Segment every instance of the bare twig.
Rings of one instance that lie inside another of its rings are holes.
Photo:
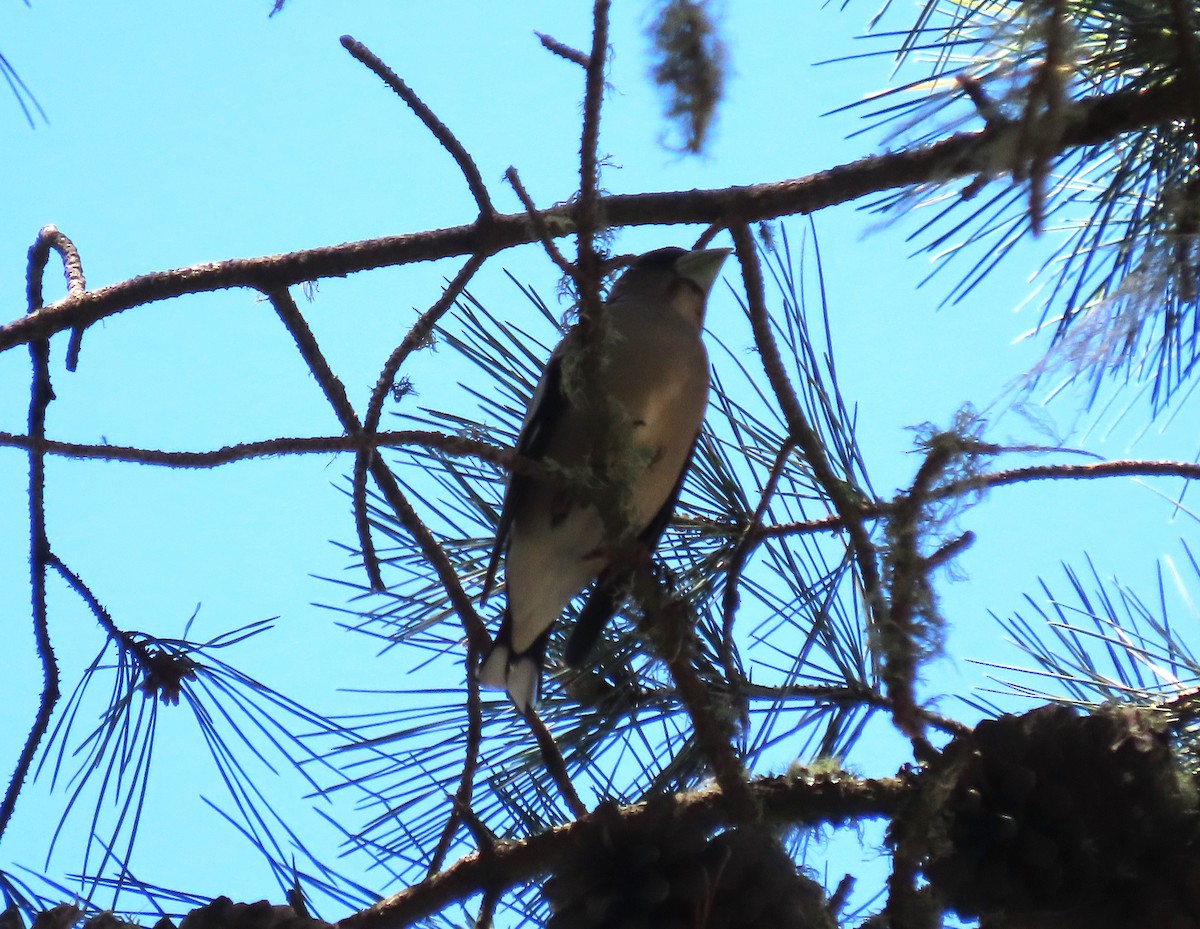
[[[513,188],[525,209],[539,241],[548,255],[566,276],[573,278],[575,274],[575,268],[563,255],[555,244],[544,214],[539,212],[521,181],[515,167],[511,166],[505,171],[505,177]]]
[[[1043,480],[1087,480],[1120,477],[1178,477],[1187,480],[1200,480],[1200,463],[1174,460],[1125,459],[1081,464],[1057,464],[1035,465],[973,475],[948,481],[932,490],[927,498],[932,501],[950,499],[998,487]],[[750,530],[757,540],[823,532],[837,532],[845,528],[845,522],[837,513],[809,520],[759,526]],[[891,514],[895,502],[875,500],[862,504],[858,515],[865,520],[876,519]],[[727,531],[731,534],[745,532],[744,528],[729,529],[726,525],[703,520],[690,520],[683,523],[708,532]],[[4,434],[0,433],[0,445],[4,444]]]
[[[699,249],[706,248],[717,235],[726,228],[726,223],[722,222],[708,224],[709,225],[694,242],[692,246],[693,249]]]
[[[762,527],[762,520],[777,487],[787,460],[795,446],[790,438],[781,445],[768,475],[755,511],[729,558],[723,600],[723,628],[720,655],[727,680],[734,692],[735,700],[743,680],[734,658],[733,630],[735,615],[740,600],[739,587],[742,573],[751,553],[763,536],[759,531]]]
[[[449,129],[401,78],[359,41],[348,35],[343,35],[339,41],[349,53],[373,72],[406,103],[452,157],[462,173],[479,209],[481,220],[490,220],[496,213],[477,166],[464,147]]]
[[[384,402],[395,384],[399,370],[410,355],[428,342],[437,323],[453,305],[484,262],[486,255],[476,254],[470,256],[434,304],[422,314],[384,364],[371,395],[364,420],[365,432],[371,435],[377,431],[381,419]]]
[[[574,787],[567,770],[565,762],[554,740],[553,736],[538,715],[534,706],[530,704],[522,714],[535,737],[546,768],[572,813],[577,819],[586,816],[588,811]]]
[[[758,821],[762,815],[747,786],[746,771],[732,744],[734,733],[730,715],[714,705],[713,696],[700,677],[693,662],[696,651],[695,617],[689,603],[669,595],[661,583],[644,568],[634,573],[635,596],[643,606],[643,617],[638,627],[644,636],[655,643],[657,653],[669,670],[679,698],[690,718],[697,739],[712,767],[715,778],[736,821],[746,823]]]
[[[471,647],[482,652],[491,641],[444,550],[411,506],[390,469],[380,456],[373,454],[369,466],[371,474],[384,497],[405,529],[412,535],[425,558],[434,569],[464,627]],[[362,427],[339,382],[328,367],[291,297],[285,290],[274,290],[267,295],[290,330],[311,369],[323,372],[317,377],[348,435],[356,436],[362,433]],[[372,583],[382,583],[381,579],[373,576]]]
[[[491,888],[485,888],[482,895],[479,912],[475,922],[475,929],[491,929],[495,911],[501,896],[501,891]]]
[[[369,269],[478,253],[488,256],[537,238],[526,213],[497,215],[484,232],[477,223],[417,233],[360,241],[278,255],[215,262],[152,273],[67,298],[0,327],[0,352],[67,329],[82,327],[129,308],[179,296],[236,287],[268,290],[327,277],[340,277]],[[724,222],[731,216],[750,222],[812,212],[880,191],[994,171],[996,146],[1011,143],[994,130],[957,133],[931,145],[866,158],[803,178],[740,187],[599,197],[599,205],[607,227]],[[1192,108],[1186,82],[1168,82],[1147,91],[1124,90],[1066,105],[1062,115],[1066,128],[1055,151],[1105,142],[1125,132],[1188,117]],[[554,208],[542,212],[548,217],[562,212]]]
[[[406,83],[365,46],[349,35],[343,35],[340,41],[351,55],[370,69],[402,99],[442,145],[457,164],[479,209],[476,225],[484,238],[497,214],[476,164],[459,140]],[[466,284],[482,264],[486,256],[476,251],[433,307],[422,316],[387,361],[370,399],[362,428],[356,424],[356,432],[373,433],[378,427],[384,399],[392,388],[399,368],[414,349],[424,344],[439,319],[453,304]],[[382,590],[384,585],[370,530],[366,499],[368,470],[375,467],[374,450],[363,446],[356,457],[352,478],[352,495],[357,529],[365,567],[373,590]],[[349,421],[340,415],[349,434]]]
[[[48,225],[42,229],[39,235],[39,241],[45,243],[45,247],[56,251],[61,257],[69,295],[76,298],[86,291],[86,282],[79,253],[72,240],[53,225]],[[36,288],[36,294],[39,304],[35,309],[41,309],[41,277],[45,264],[45,259],[41,259],[41,267],[36,270],[36,278],[31,278],[31,282]],[[32,290],[28,292],[31,299],[34,294]],[[35,271],[32,265],[30,271]],[[40,247],[35,244],[34,248]]]
[[[834,471],[820,437],[809,424],[794,389],[789,381],[772,330],[766,306],[761,268],[749,227],[743,223],[730,226],[742,272],[755,345],[789,431],[790,438],[803,454],[814,477],[833,505],[849,537],[851,549],[863,588],[863,592],[874,624],[883,621],[887,608],[877,562],[875,547],[864,524],[863,502],[865,497],[851,492],[847,479]]]
[[[46,593],[46,576],[51,552],[47,532],[45,510],[45,454],[40,446],[44,439],[48,406],[54,397],[49,370],[49,342],[44,339],[29,342],[32,371],[27,431],[30,437],[28,494],[30,538],[30,580],[32,591],[32,619],[36,647],[42,666],[43,678],[38,708],[0,804],[0,836],[7,829],[39,744],[47,731],[60,694],[58,665],[49,632]],[[29,314],[35,314],[43,305],[43,274],[52,249],[62,257],[70,288],[78,278],[82,287],[82,273],[78,271],[78,255],[68,239],[51,225],[42,229],[29,250],[27,269],[27,306]]]
[[[547,34],[534,31],[543,47],[557,56],[574,63],[586,69],[590,66],[590,59],[587,54],[564,43]]]
[[[594,236],[600,227],[599,168],[598,149],[600,120],[608,46],[608,19],[610,0],[594,0],[592,46],[586,74],[580,156],[580,192],[575,212],[576,222],[577,255],[575,279],[581,308],[581,319],[586,326],[596,326],[600,313],[599,286],[601,274],[600,260],[594,246]]]
[[[976,110],[988,125],[1001,125],[1008,121],[996,103],[988,94],[981,81],[975,76],[961,73],[955,76],[955,81],[974,105]]]
[[[927,570],[932,570],[942,566],[952,560],[972,545],[976,537],[974,532],[967,531],[940,546],[935,552],[925,558],[925,563]]]
[[[419,517],[402,491],[392,471],[380,457],[376,455],[370,466],[371,474],[385,499],[406,531],[413,537],[426,560],[433,568],[464,628],[469,647],[481,653],[489,647],[491,641],[485,626],[475,610],[471,598],[465,593],[456,570],[434,535]]]
[[[368,470],[372,456],[360,450],[355,457],[351,477],[351,498],[356,534],[359,540],[364,569],[367,574],[369,586],[372,591],[380,592],[386,589],[371,531],[367,494],[368,486]]]
[[[838,707],[866,706],[890,711],[892,706],[889,697],[880,691],[861,683],[836,685],[791,683],[775,685],[765,685],[747,681],[742,685],[744,698],[778,704],[788,701]],[[681,699],[678,687],[656,686],[642,688],[628,696],[631,715],[641,707],[660,707],[668,700]],[[972,731],[970,727],[956,720],[919,706],[918,711],[929,726],[952,735],[960,735]]]
[[[820,532],[835,532],[843,530],[844,522],[839,515],[833,514],[828,516],[806,520],[760,526],[752,532],[759,539],[812,534]],[[861,513],[864,519],[874,518],[886,512],[888,504],[880,501],[865,505]]]
[[[512,450],[467,437],[422,430],[401,430],[354,436],[285,437],[236,444],[209,451],[174,451],[115,445],[74,443],[45,439],[38,443],[45,454],[80,460],[102,460],[186,469],[206,469],[258,458],[287,455],[356,452],[365,447],[372,449],[388,447],[415,446],[431,448],[455,457],[474,457],[505,469],[540,475],[546,470],[535,461],[519,457]],[[29,435],[0,432],[0,447],[31,448],[35,444]]]
[[[269,292],[268,298],[295,341],[302,357],[325,395],[343,429],[349,437],[358,438],[363,432],[362,426],[341,382],[333,372],[318,345],[314,336],[289,292],[285,289]],[[366,497],[366,481],[367,459],[374,454],[374,449],[365,451],[360,447],[355,466],[353,504],[356,525],[365,568],[373,591],[384,590],[380,567],[371,536]]]
[[[410,355],[429,340],[436,324],[453,305],[468,283],[484,262],[484,256],[476,254],[470,257],[434,304],[420,317],[386,361],[369,399],[362,432],[368,435],[376,431],[382,416],[383,405],[395,382],[400,368]],[[372,589],[383,590],[383,584],[371,539],[366,502],[367,471],[375,459],[374,449],[363,445],[357,453],[352,476],[352,491],[356,521],[360,538],[363,542],[364,563],[367,567]]]
[[[470,816],[475,772],[478,768],[479,750],[482,738],[482,708],[479,683],[475,672],[479,661],[479,652],[468,646],[465,659],[466,667],[468,724],[465,742],[465,756],[458,789],[453,797],[451,810],[427,869],[427,878],[439,871],[442,867],[460,822],[466,817],[468,826],[476,831],[478,824],[473,823]],[[493,844],[489,836],[483,841],[476,835],[477,847]]]
[[[152,663],[152,658],[146,645],[127,632],[119,628],[87,584],[55,554],[50,552],[47,561],[86,604],[106,633],[123,648],[131,652],[144,670],[149,669]]]
[[[956,458],[963,453],[960,436],[943,434],[934,438],[909,490],[899,495],[893,503],[891,520],[887,530],[890,543],[886,558],[890,596],[887,613],[877,618],[876,632],[882,665],[882,677],[887,687],[893,719],[898,729],[912,740],[919,756],[929,749],[923,731],[925,722],[918,710],[915,694],[917,667],[933,612],[932,595],[929,584],[930,563],[920,553],[922,515],[937,482]]]
[[[931,494],[931,499],[943,499],[960,496],[964,493],[999,486],[1045,479],[1083,480],[1116,477],[1168,476],[1189,479],[1200,479],[1200,463],[1164,460],[1114,460],[1083,464],[1054,464],[1029,466],[970,476],[946,482]]]
[[[75,245],[69,238],[51,224],[42,230],[42,234],[52,240],[52,247],[60,254],[67,283],[68,294],[72,297],[78,297],[86,291],[86,280],[83,272],[81,258]],[[68,371],[75,371],[82,345],[83,327],[75,327],[72,331],[66,358],[66,367]]]

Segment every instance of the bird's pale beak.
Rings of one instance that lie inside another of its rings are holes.
[[[727,256],[732,253],[732,249],[724,248],[693,250],[682,255],[675,261],[675,269],[679,275],[694,282],[704,294],[708,293],[716,279]]]

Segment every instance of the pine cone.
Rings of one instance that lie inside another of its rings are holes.
[[[607,803],[597,808],[594,820],[581,830],[578,843],[541,888],[552,909],[546,929],[600,929],[604,927],[684,927],[692,925],[690,918],[705,887],[703,856],[706,846],[705,830],[678,816],[670,804],[658,804],[646,815],[634,818],[621,816],[615,804]]]
[[[802,876],[774,837],[763,830],[744,828],[726,832],[708,841],[702,828],[677,816],[670,803],[659,803],[646,816],[622,817],[612,803],[597,808],[596,819],[581,831],[577,845],[542,887],[552,913],[546,929],[667,929],[703,926],[707,929],[738,929],[768,926],[780,929],[832,929],[836,925],[826,910],[821,886]]]
[[[794,863],[775,837],[765,830],[743,826],[712,838],[706,856],[714,887],[708,920],[699,924],[709,929],[757,929],[762,926],[777,929],[835,929],[836,923],[826,906],[823,888],[814,881],[798,872]]]
[[[234,903],[226,896],[215,898],[211,903],[193,910],[183,917],[179,929],[329,929],[329,924],[297,913],[291,905],[272,905],[264,900],[253,903]]]
[[[952,743],[929,771],[939,811],[931,830],[925,874],[947,905],[965,917],[981,917],[988,927],[1077,926],[1095,927],[1200,929],[1200,831],[1195,788],[1173,756],[1167,737],[1148,711],[1116,706],[1082,717],[1066,706],[1050,705],[1025,714],[981,722],[973,733]]]

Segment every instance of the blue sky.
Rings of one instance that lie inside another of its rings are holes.
[[[55,223],[77,243],[90,287],[156,270],[461,224],[473,219],[473,204],[453,163],[404,106],[337,44],[343,32],[362,40],[408,81],[472,152],[500,210],[520,209],[501,176],[513,164],[540,206],[564,200],[576,189],[581,71],[541,50],[534,29],[586,47],[591,14],[586,3],[292,3],[268,21],[269,2],[78,4],[69,9],[37,1],[0,7],[0,49],[18,70],[49,117],[30,130],[14,100],[1,95],[0,282],[5,321],[23,313],[25,254],[42,224]],[[345,708],[335,686],[397,687],[420,658],[343,633],[316,603],[341,603],[345,594],[316,575],[339,575],[348,560],[331,542],[354,543],[353,522],[341,486],[349,465],[344,458],[244,462],[214,471],[170,472],[132,465],[50,461],[48,518],[51,543],[126,628],[180,635],[192,612],[200,636],[279,616],[276,631],[230,656],[282,691]],[[990,409],[992,441],[1045,442],[1020,416],[1004,412],[1009,384],[1036,361],[1046,343],[1014,340],[1037,323],[1036,309],[1013,312],[1028,294],[1038,248],[1022,248],[962,305],[937,309],[953,275],[916,288],[931,268],[927,255],[911,258],[905,222],[871,232],[875,219],[847,206],[817,215],[842,390],[859,408],[859,438],[880,494],[908,484],[917,465],[909,427],[928,421],[945,426],[964,402]],[[726,6],[732,76],[709,153],[686,159],[662,147],[659,103],[647,80],[643,4],[614,4],[612,86],[602,120],[603,184],[612,193],[743,184],[801,176],[878,150],[878,133],[846,138],[860,126],[854,114],[820,115],[886,84],[889,58],[815,66],[814,62],[881,46],[854,42],[874,8],[863,2],[844,10],[780,1]],[[66,440],[197,450],[277,435],[329,434],[338,426],[270,308],[250,292],[230,291],[153,304],[109,319],[88,331],[78,372],[64,372],[65,339],[55,339],[49,435]],[[998,633],[987,612],[1010,613],[1044,576],[1089,551],[1100,569],[1149,592],[1157,557],[1174,554],[1191,524],[1141,484],[1119,481],[999,489],[959,521],[978,536],[942,588],[952,656],[935,665],[928,693],[963,694],[980,679],[967,657],[996,657]],[[449,261],[322,281],[302,309],[360,411],[387,354],[458,266]],[[142,880],[256,900],[273,889],[260,862],[195,798],[212,788],[195,738],[180,730],[161,764],[185,799],[154,792],[157,813],[210,830],[217,853],[199,885],[193,861],[175,862],[169,838],[144,829]],[[12,763],[32,714],[39,675],[28,626],[25,458],[0,448],[0,609],[13,631],[0,661],[0,691],[10,709],[0,730],[0,769]],[[470,286],[482,303],[519,319],[531,310],[502,272],[506,269],[551,299],[559,275],[532,245],[499,255]],[[1086,447],[1108,457],[1193,457],[1194,415],[1186,407],[1165,436],[1152,429],[1132,444],[1140,417],[1087,435]],[[52,585],[53,624],[68,684],[99,647],[89,615],[62,585]],[[0,848],[0,865],[39,863],[49,802],[44,782],[31,793]],[[22,349],[0,356],[0,430],[24,432],[29,363]],[[450,395],[455,374],[442,355],[421,357],[412,374],[422,404]],[[710,312],[710,328],[735,349],[750,345],[734,301],[719,287]],[[689,243],[700,230],[644,228],[617,234],[618,252]],[[1044,412],[1064,429],[1083,421],[1070,395]],[[58,298],[61,278],[52,264],[46,299]],[[78,864],[65,852],[55,861],[68,872]],[[798,241],[806,224],[797,217],[788,226]]]

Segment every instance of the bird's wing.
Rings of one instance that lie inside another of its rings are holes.
[[[564,659],[569,666],[576,668],[581,666],[618,607],[618,594],[628,572],[605,571],[600,576],[580,611],[564,650]],[[656,548],[670,520],[692,461],[699,438],[698,433],[681,468],[674,487],[663,504],[639,537],[647,553],[652,553]]]
[[[515,450],[519,456],[534,459],[541,458],[550,439],[567,406],[567,400],[562,391],[561,378],[564,341],[553,352],[536,387],[518,437]],[[495,541],[485,576],[480,601],[482,606],[493,588],[500,558],[506,547],[514,514],[529,486],[531,476],[512,472],[509,477],[496,529]]]

